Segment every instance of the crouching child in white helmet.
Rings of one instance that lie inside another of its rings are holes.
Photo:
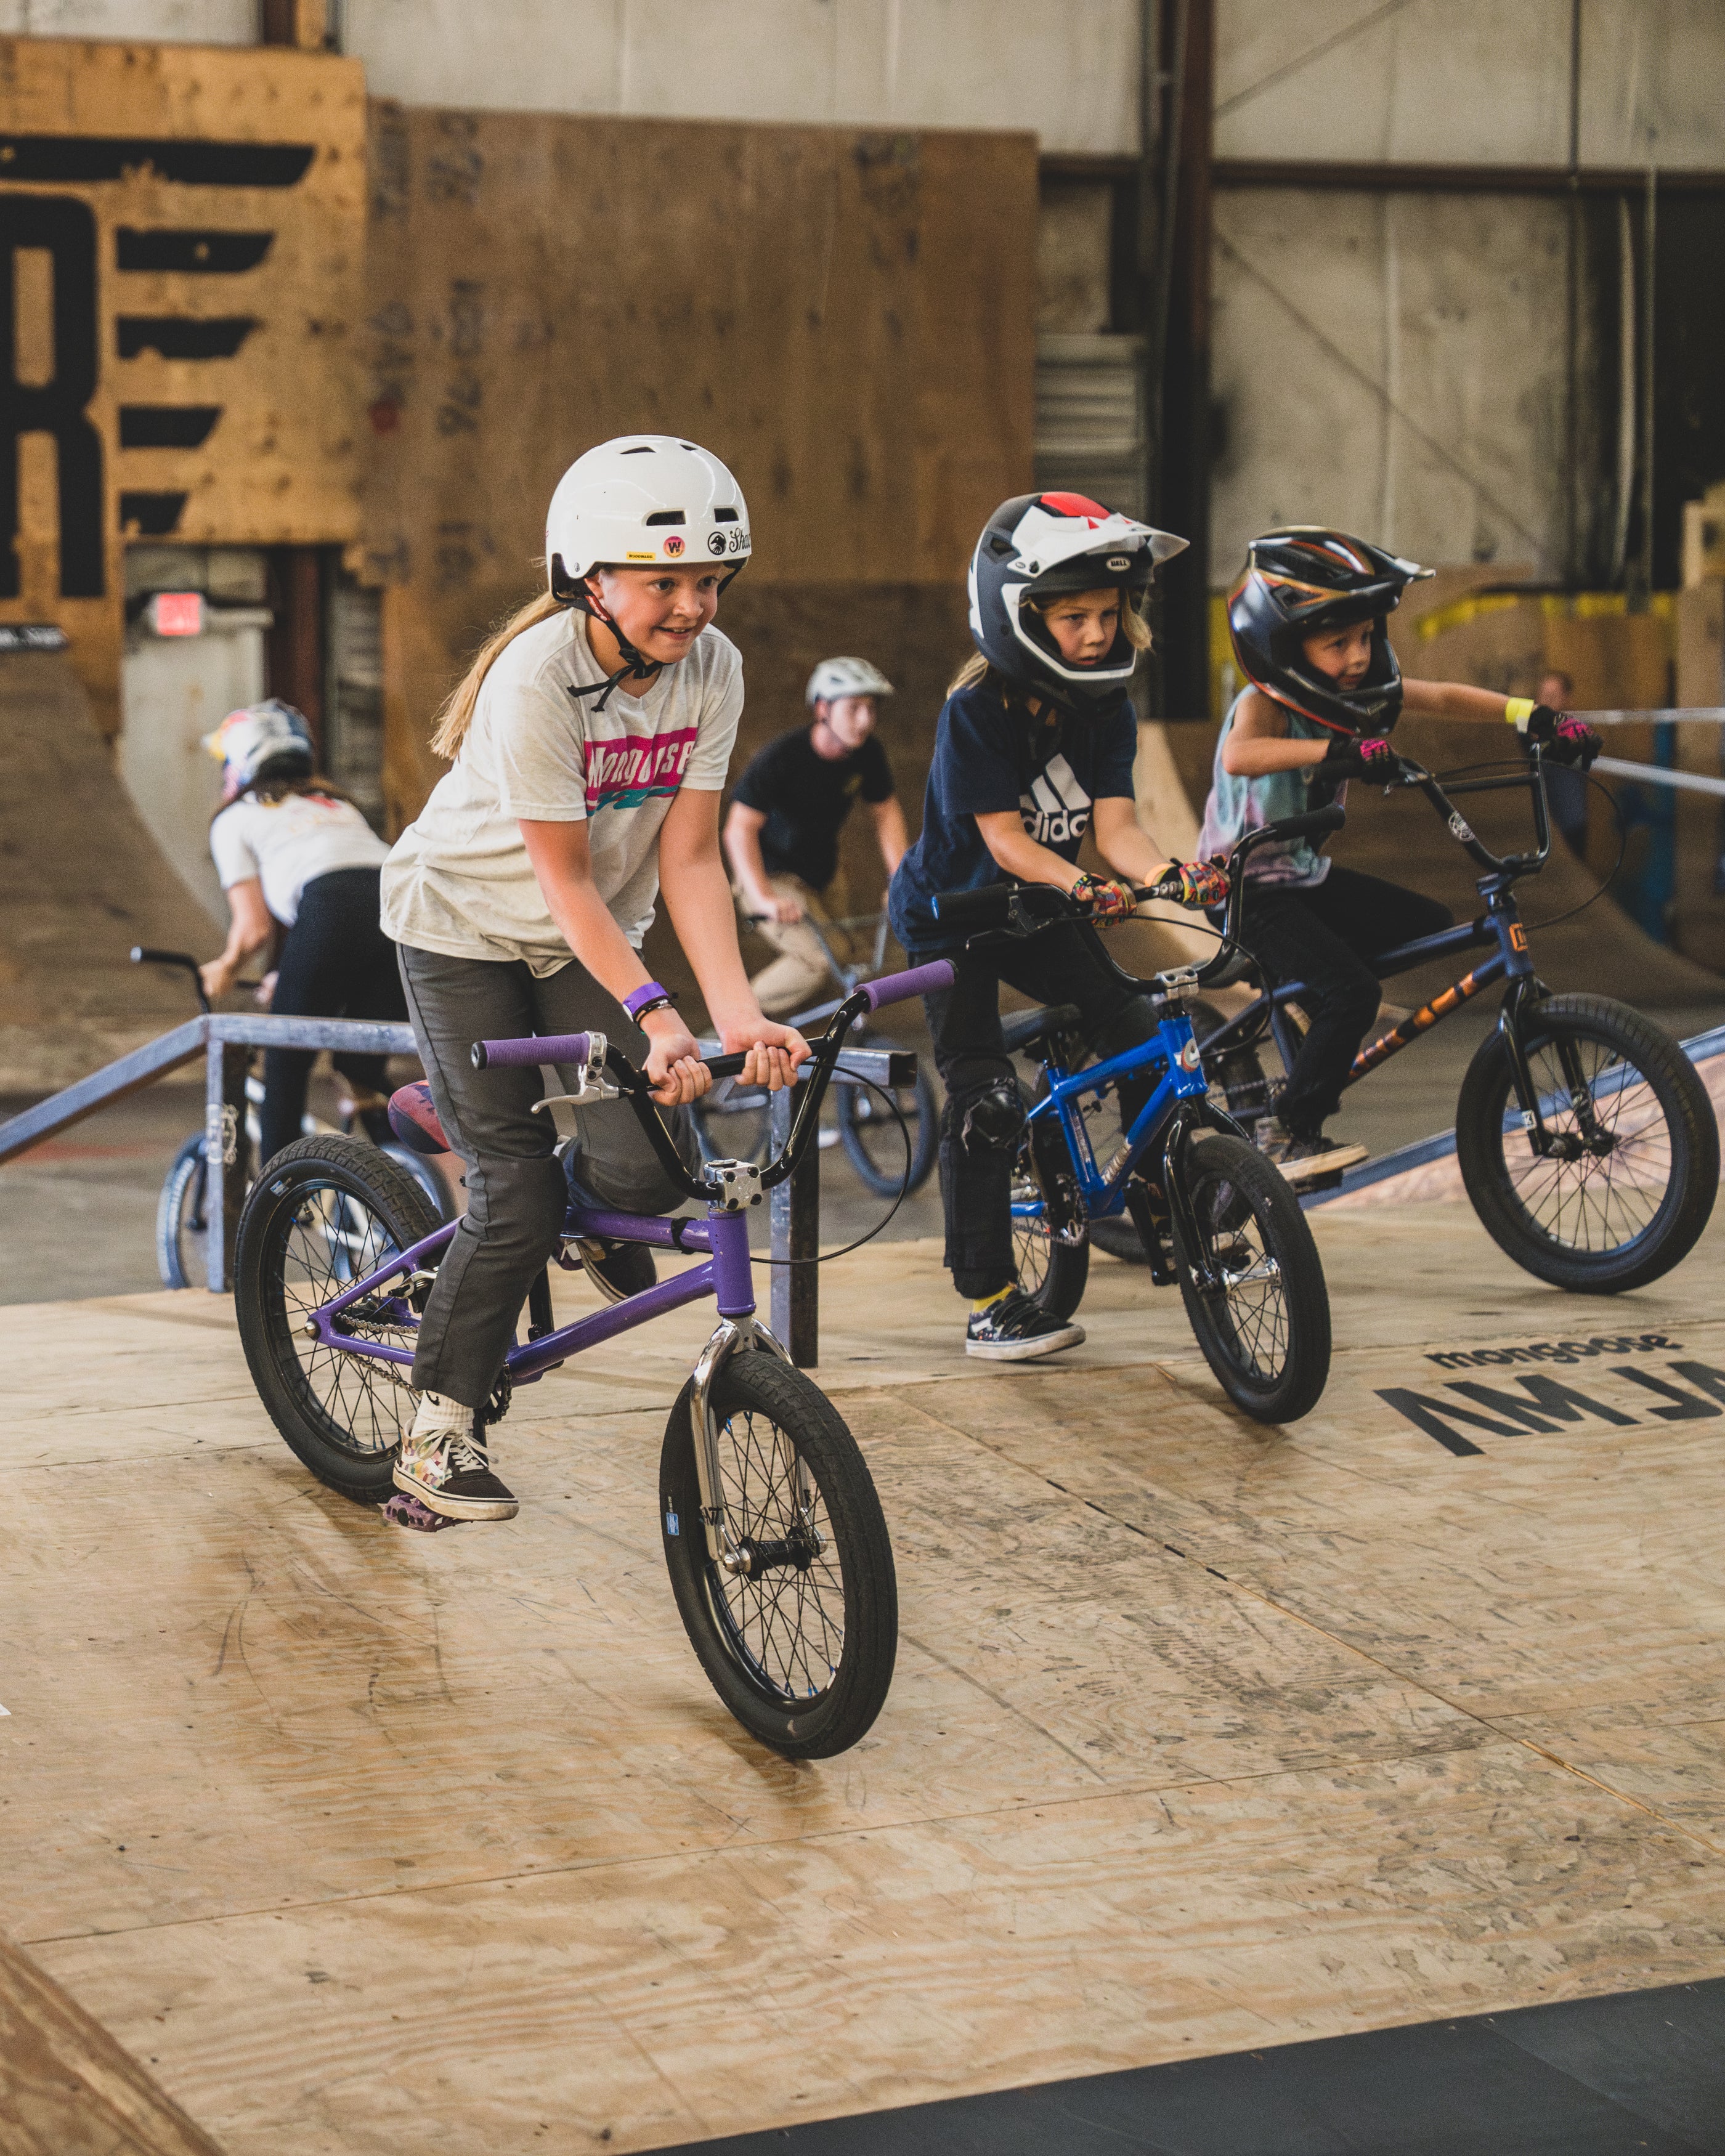
[[[857,798],[867,804],[889,881],[906,850],[908,834],[888,759],[875,734],[879,700],[893,693],[891,683],[866,660],[841,656],[823,661],[810,675],[806,692],[811,721],[768,742],[749,762],[737,784],[723,831],[738,907],[779,955],[750,982],[764,1012],[781,1017],[837,990],[824,949],[808,923],[816,922],[841,965],[858,955],[851,936],[833,924],[851,913],[848,884],[839,864],[839,837]]]
[[[1214,865],[1171,864],[1135,819],[1133,778],[1137,726],[1127,690],[1137,656],[1150,640],[1140,612],[1156,563],[1187,543],[1077,495],[1059,493],[1016,497],[998,509],[979,538],[970,567],[971,630],[978,650],[953,680],[939,720],[920,838],[906,855],[891,888],[891,925],[914,965],[940,955],[955,960],[953,986],[924,999],[946,1094],[939,1153],[947,1262],[958,1292],[971,1301],[966,1352],[999,1361],[1034,1358],[1081,1342],[1083,1328],[1049,1314],[1018,1289],[1010,1214],[1010,1176],[1026,1126],[1016,1072],[1004,1047],[998,1004],[1002,980],[1040,1003],[1077,1005],[1086,1037],[1101,1056],[1122,1053],[1155,1034],[1156,1012],[1111,966],[1088,923],[1060,924],[1013,947],[971,950],[934,915],[936,896],[1007,881],[1047,885],[1092,902],[1096,920],[1123,921],[1136,907],[1130,888],[1083,872],[1076,864],[1086,834],[1120,876],[1148,884],[1178,874],[1189,904],[1224,898],[1226,880]],[[1145,1083],[1118,1088],[1123,1123],[1134,1120],[1153,1089]]]
[[[209,847],[230,911],[230,928],[223,952],[199,968],[205,992],[213,1000],[228,993],[244,963],[268,948],[280,925],[285,931],[270,1005],[275,1014],[398,1023],[407,1016],[393,949],[379,925],[379,870],[388,850],[342,789],[317,772],[312,730],[296,708],[275,699],[230,713],[203,745],[223,764],[222,803],[209,827]],[[259,1166],[301,1135],[313,1051],[275,1048],[265,1051]],[[333,1060],[353,1091],[360,1117],[376,1142],[388,1140],[384,1058],[343,1050]]]
[[[489,1463],[482,1420],[532,1281],[553,1252],[573,1182],[586,1200],[639,1214],[669,1209],[680,1200],[624,1101],[575,1111],[579,1137],[567,1182],[533,1070],[472,1070],[469,1047],[477,1039],[600,1030],[645,1070],[691,1166],[696,1158],[685,1106],[708,1090],[711,1075],[669,993],[649,978],[639,949],[660,893],[726,1052],[748,1051],[746,1081],[777,1091],[808,1053],[800,1035],[765,1019],[747,983],[718,838],[719,802],[743,701],[740,654],[712,625],[720,594],[750,556],[747,511],[734,477],[711,453],[674,438],[638,434],[589,450],[563,475],[547,519],[547,589],[516,613],[481,649],[444,711],[433,746],[453,764],[392,854],[383,875],[383,923],[396,941],[413,1028],[441,1125],[465,1163],[469,1209],[439,1270],[418,1334],[412,1380],[421,1400],[394,1473],[397,1486],[449,1518],[507,1519],[518,1504]],[[627,1294],[652,1282],[651,1253],[621,1245],[589,1261],[609,1290]]]

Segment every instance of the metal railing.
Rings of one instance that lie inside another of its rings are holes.
[[[380,1055],[418,1056],[412,1029],[406,1024],[215,1013],[195,1018],[0,1124],[0,1165],[201,1056],[205,1057],[204,1142],[212,1189],[219,1181],[223,1202],[208,1205],[205,1282],[213,1293],[231,1291],[236,1233],[248,1187],[245,1082],[254,1053],[259,1049],[334,1050]],[[811,1262],[819,1241],[819,1147],[811,1145],[798,1171],[772,1194],[770,1223],[771,1327],[801,1367],[815,1363],[819,1349],[818,1270]],[[907,1058],[903,1050],[845,1050],[839,1060],[833,1082],[903,1086]],[[771,1130],[775,1147],[788,1136],[791,1095],[783,1091],[772,1098]]]

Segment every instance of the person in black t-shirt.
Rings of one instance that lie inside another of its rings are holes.
[[[858,797],[869,805],[889,880],[906,851],[908,834],[886,752],[873,734],[879,698],[893,693],[891,683],[870,663],[853,657],[824,660],[811,675],[806,694],[814,715],[810,725],[779,737],[755,755],[737,783],[723,834],[739,909],[779,955],[751,982],[763,1011],[779,1016],[837,991],[824,956],[807,921],[818,921],[842,963],[853,957],[850,937],[828,925],[851,910],[838,857],[840,832]]]

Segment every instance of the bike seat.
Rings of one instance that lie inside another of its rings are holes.
[[[388,1113],[391,1128],[400,1142],[414,1152],[427,1156],[453,1151],[439,1119],[429,1085],[423,1081],[411,1082],[398,1089],[390,1097]]]
[[[1069,1004],[1035,1008],[1027,1011],[1009,1014],[1002,1019],[1002,1030],[1007,1053],[1017,1053],[1045,1035],[1075,1029],[1081,1024],[1081,1011]]]
[[[1245,981],[1255,986],[1261,986],[1258,968],[1255,960],[1248,952],[1237,947],[1219,971],[1204,983],[1204,989],[1226,987]]]

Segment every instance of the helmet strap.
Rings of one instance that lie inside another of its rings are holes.
[[[615,690],[625,680],[638,680],[650,684],[663,670],[665,663],[649,659],[634,645],[590,588],[584,588],[582,598],[575,602],[580,609],[602,623],[614,639],[625,664],[603,682],[569,691],[577,702],[591,695],[598,696],[593,710],[603,712]]]

